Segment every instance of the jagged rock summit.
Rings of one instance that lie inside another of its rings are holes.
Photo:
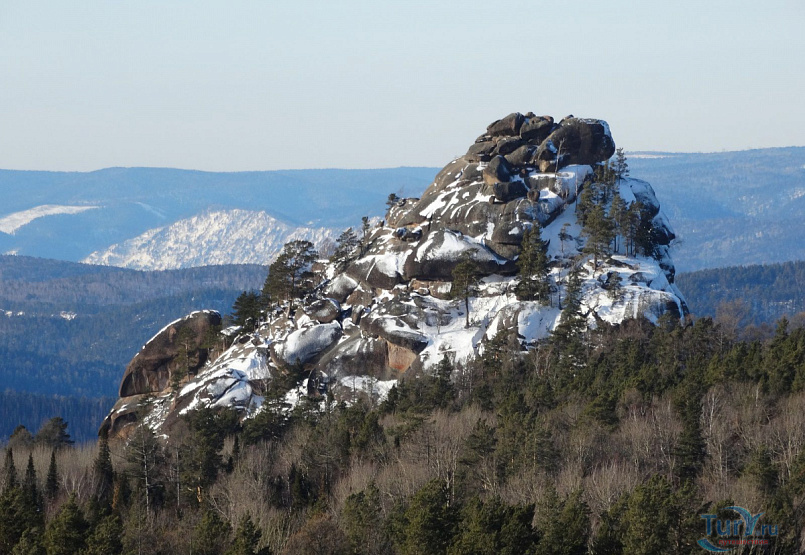
[[[565,298],[571,273],[581,280],[580,311],[589,328],[641,316],[654,321],[666,314],[681,319],[688,309],[674,283],[674,268],[667,250],[674,237],[649,183],[607,173],[616,147],[606,121],[568,117],[555,124],[553,117],[514,113],[490,124],[464,155],[447,164],[420,198],[391,199],[386,218],[368,231],[359,248],[343,258],[318,265],[319,286],[305,298],[270,312],[255,332],[231,337],[228,350],[188,373],[179,390],[165,386],[172,381],[155,369],[137,369],[138,375],[160,375],[148,382],[161,384],[144,416],[153,427],[167,433],[180,415],[199,406],[234,407],[246,418],[265,408],[261,394],[268,382],[293,370],[308,378],[285,395],[289,405],[308,393],[314,395],[328,390],[343,400],[362,394],[378,400],[402,377],[430,369],[445,356],[460,364],[483,351],[485,343],[503,329],[514,332],[525,350],[550,334],[563,318],[560,302]],[[589,232],[580,224],[593,191],[605,191],[597,201],[604,213],[612,213],[614,192],[635,216],[622,241],[611,241],[604,256],[589,253]],[[525,232],[538,225],[549,262],[548,286],[551,293],[540,302],[517,299],[518,261]],[[121,387],[123,397],[103,426],[114,434],[123,434],[121,415],[128,415],[138,393],[126,385],[135,380],[132,365],[152,348],[149,343],[131,364]],[[470,297],[458,303],[450,294],[455,269],[470,258],[480,281]],[[608,174],[608,189],[597,185]]]

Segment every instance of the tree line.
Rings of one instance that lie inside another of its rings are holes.
[[[705,318],[683,325],[667,320],[656,326],[640,319],[592,330],[561,331],[525,353],[516,336],[502,332],[488,342],[479,358],[461,366],[444,357],[433,373],[401,381],[379,406],[365,396],[348,406],[325,394],[305,399],[293,408],[284,406],[284,392],[303,377],[291,372],[266,391],[266,410],[242,423],[228,410],[201,409],[186,415],[182,428],[167,441],[157,439],[147,425],[138,425],[125,444],[109,445],[103,437],[82,468],[56,469],[59,489],[54,498],[42,497],[36,510],[25,514],[23,485],[3,491],[0,512],[33,515],[26,519],[0,518],[5,547],[0,552],[61,553],[59,545],[70,545],[73,553],[96,553],[102,537],[110,540],[103,553],[317,553],[628,553],[691,553],[706,534],[701,514],[723,514],[723,507],[741,504],[779,527],[768,552],[795,553],[801,548],[805,497],[805,330],[782,319],[770,340],[743,340],[720,322]],[[33,483],[41,493],[48,488],[44,455]],[[26,446],[12,446],[17,469],[26,467]]]

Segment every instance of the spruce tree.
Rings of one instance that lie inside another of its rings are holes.
[[[17,476],[12,447],[8,447],[6,450],[3,473],[4,480],[3,482],[4,492],[17,487]]]
[[[480,280],[478,266],[472,256],[472,251],[463,251],[460,261],[452,271],[453,280],[451,286],[450,294],[451,298],[464,301],[465,308],[466,328],[470,327],[469,308],[469,299],[477,293],[479,280]]]
[[[76,503],[75,496],[71,495],[69,499],[56,516],[47,526],[44,538],[44,544],[48,555],[74,555],[83,551],[86,545],[85,539],[88,525],[81,510]]]
[[[225,555],[253,555],[259,552],[256,550],[263,533],[254,524],[250,516],[246,514],[240,520],[232,543],[225,553]]]
[[[523,300],[538,301],[542,304],[546,304],[550,294],[550,284],[548,274],[547,243],[541,239],[539,225],[535,224],[524,233],[521,248],[517,262],[519,281],[516,291],[518,299]]]
[[[108,504],[111,500],[112,491],[114,480],[114,472],[111,460],[111,454],[108,443],[108,436],[105,429],[100,433],[98,453],[93,465],[95,477],[95,494],[99,501]]]
[[[86,555],[117,555],[123,552],[122,538],[123,534],[123,526],[119,517],[113,513],[102,518],[96,525],[87,539]]]
[[[54,500],[58,494],[59,486],[59,480],[55,450],[51,450],[51,457],[45,484],[45,495],[48,500]]]
[[[37,477],[33,461],[32,453],[29,454],[23,485],[23,491],[28,503],[38,508],[41,506],[41,502],[40,495],[37,484]]]
[[[25,530],[11,552],[11,555],[47,555],[44,547],[42,543],[42,529],[37,527],[32,527]]]
[[[215,510],[207,507],[204,511],[201,519],[194,530],[193,553],[200,555],[219,555],[224,552],[224,548],[228,543],[228,539],[231,532],[231,528],[227,522],[223,521]]]

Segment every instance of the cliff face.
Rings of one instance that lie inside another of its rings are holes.
[[[482,353],[486,341],[502,330],[515,330],[524,350],[549,335],[562,319],[560,303],[565,297],[569,275],[574,268],[581,279],[581,313],[590,327],[642,316],[654,321],[666,313],[681,319],[687,308],[673,282],[674,270],[667,248],[674,236],[648,183],[632,179],[610,180],[610,196],[598,201],[605,213],[612,213],[612,195],[616,190],[626,207],[640,207],[638,223],[649,246],[641,250],[608,247],[606,257],[585,255],[588,240],[579,221],[582,190],[597,190],[595,168],[613,156],[616,147],[605,121],[569,117],[556,124],[551,117],[515,113],[492,123],[463,156],[447,164],[421,198],[396,199],[383,221],[368,233],[360,256],[357,252],[337,266],[329,263],[320,269],[321,282],[313,295],[296,303],[297,308],[291,316],[282,310],[270,315],[254,334],[239,336],[224,354],[199,369],[175,394],[164,387],[151,404],[152,426],[166,430],[179,415],[201,404],[239,409],[244,417],[263,409],[260,392],[267,381],[292,367],[304,368],[307,381],[287,395],[290,404],[301,395],[329,390],[342,399],[361,394],[378,399],[403,375],[428,370],[446,355],[457,363]],[[549,295],[540,302],[517,300],[517,262],[525,232],[536,225],[547,243]],[[481,282],[466,303],[450,299],[451,282],[457,265],[471,258]],[[133,378],[128,370],[120,395]]]

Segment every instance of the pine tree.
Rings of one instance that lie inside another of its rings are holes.
[[[361,256],[365,255],[368,249],[369,243],[369,237],[370,225],[368,216],[363,216],[361,228],[362,234],[360,254]]]
[[[394,193],[390,193],[388,197],[386,202],[387,210],[389,210],[395,206],[399,203],[401,199]]]
[[[585,318],[581,313],[582,287],[581,272],[580,266],[574,266],[568,274],[564,303],[560,317],[560,321],[553,331],[552,339],[559,347],[561,352],[573,363],[577,361],[581,354],[582,346],[581,342],[582,334],[586,326]]]
[[[628,210],[625,202],[617,191],[613,194],[609,215],[613,224],[613,228],[615,243],[614,248],[615,252],[619,252],[619,247],[617,237],[624,234],[624,221]]]
[[[616,148],[616,159],[614,165],[614,172],[617,179],[618,183],[629,177],[629,169],[624,152],[623,148]]]
[[[232,321],[234,325],[240,326],[247,332],[254,331],[259,323],[262,303],[260,295],[254,291],[244,291],[238,296],[233,305]]]
[[[623,215],[623,219],[620,225],[624,238],[627,255],[636,255],[636,244],[643,206],[639,201],[630,204]]]
[[[573,491],[564,501],[560,501],[553,487],[549,487],[548,491],[545,497],[543,512],[547,515],[547,522],[543,523],[543,536],[536,551],[537,555],[586,555],[590,530],[589,515],[590,511],[586,503],[582,499],[580,490]]]
[[[519,281],[516,292],[519,300],[536,300],[545,305],[550,293],[550,284],[548,274],[547,243],[541,239],[539,225],[535,224],[524,233],[521,248],[517,262]]]
[[[13,431],[9,438],[7,445],[12,448],[29,447],[33,444],[33,436],[24,425],[18,425]]]
[[[344,504],[342,515],[346,536],[352,547],[354,553],[364,555],[387,552],[388,546],[388,539],[383,526],[382,507],[380,500],[380,492],[372,482],[366,490],[349,495]]]
[[[60,417],[53,417],[44,423],[36,435],[35,440],[37,443],[58,449],[64,447],[70,446],[74,443],[70,436],[66,431],[68,424]]]
[[[285,244],[282,251],[276,260],[269,266],[269,274],[264,288],[270,294],[271,298],[278,302],[285,301],[289,302],[288,315],[293,311],[293,299],[300,298],[309,293],[312,288],[311,280],[313,276],[309,266],[315,261],[317,254],[311,242],[304,240],[295,240]]]
[[[59,486],[59,480],[55,450],[52,450],[45,486],[45,495],[48,500],[54,500],[58,494]]]
[[[660,475],[654,475],[646,482],[637,486],[629,497],[627,510],[623,516],[622,521],[624,527],[622,539],[625,554],[663,555],[669,552],[670,536],[676,525],[678,516],[675,510],[671,485],[665,477]]]
[[[469,298],[477,294],[479,279],[480,281],[478,266],[472,256],[474,251],[463,251],[460,261],[452,271],[453,280],[451,286],[450,294],[451,298],[464,301],[465,309],[466,327],[470,328],[469,307]]]
[[[343,271],[350,262],[355,259],[358,253],[358,249],[360,242],[357,236],[351,227],[341,233],[336,242],[336,246],[335,251],[329,260],[335,265],[337,271]]]
[[[584,248],[584,252],[593,255],[594,269],[597,269],[599,260],[610,252],[610,246],[614,237],[614,226],[612,221],[606,214],[601,205],[595,205],[590,211],[585,221],[585,225],[581,233],[588,238]]]

